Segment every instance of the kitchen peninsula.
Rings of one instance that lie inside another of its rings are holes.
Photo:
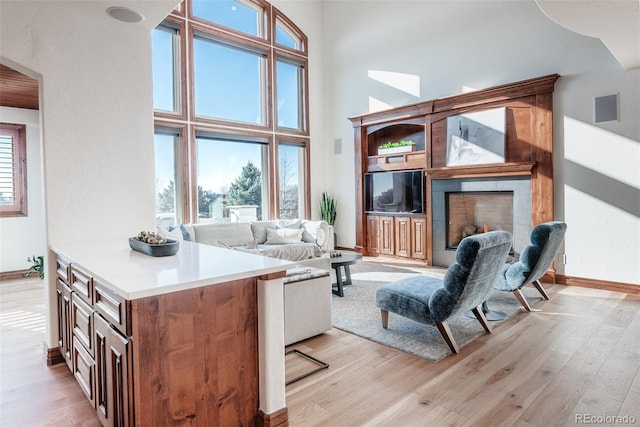
[[[285,398],[283,297],[282,278],[291,262],[181,240],[178,254],[166,257],[151,257],[130,249],[126,240],[68,244],[51,247],[50,277],[56,277],[59,357],[49,360],[66,362],[104,425],[285,425],[288,420]]]

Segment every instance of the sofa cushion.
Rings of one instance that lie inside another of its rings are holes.
[[[319,229],[323,229],[323,221],[302,221],[302,227],[304,231],[302,237],[302,241],[309,243],[316,243],[317,234]]]
[[[265,244],[270,245],[280,245],[287,244],[298,243],[302,241],[302,235],[304,230],[300,228],[296,229],[282,228],[277,229],[267,229],[267,239]]]
[[[251,223],[251,228],[254,238],[256,244],[264,244],[267,239],[267,229],[277,229],[277,224],[272,221],[258,221]]]
[[[275,222],[278,228],[285,229],[297,229],[301,228],[301,220],[297,219],[298,220],[278,220]]]
[[[258,245],[258,249],[262,255],[274,258],[292,261],[300,261],[322,256],[322,254],[318,246],[310,243],[299,242],[294,244],[274,245],[265,244],[261,245]]]
[[[201,243],[220,246],[246,246],[254,241],[250,223],[229,223],[225,224],[195,224],[191,226],[194,233],[194,241]],[[225,244],[220,245],[219,241]]]

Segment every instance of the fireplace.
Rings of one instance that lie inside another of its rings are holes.
[[[455,250],[467,226],[467,233],[472,233],[471,228],[475,228],[474,233],[486,231],[505,230],[513,234],[513,255],[517,257],[523,248],[528,244],[532,223],[532,189],[530,176],[511,177],[433,179],[431,191],[432,215],[432,243],[433,265],[447,267],[455,262]]]
[[[446,226],[446,249],[455,250],[462,239],[468,236],[494,230],[503,230],[513,233],[513,191],[495,192],[486,191],[486,192],[445,192]]]

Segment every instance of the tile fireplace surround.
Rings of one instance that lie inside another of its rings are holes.
[[[445,203],[446,194],[452,192],[493,192],[508,191],[513,192],[513,245],[515,253],[519,254],[529,242],[529,238],[532,227],[532,197],[531,180],[529,176],[521,177],[487,178],[437,179],[432,180],[432,191],[431,198],[432,202],[433,234],[433,266],[449,266],[455,262],[455,249],[447,249],[446,202]]]

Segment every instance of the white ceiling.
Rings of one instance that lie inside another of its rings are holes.
[[[640,0],[535,0],[539,7],[546,16],[558,24],[572,31],[585,35],[601,39],[606,46],[625,69],[640,68]]]

